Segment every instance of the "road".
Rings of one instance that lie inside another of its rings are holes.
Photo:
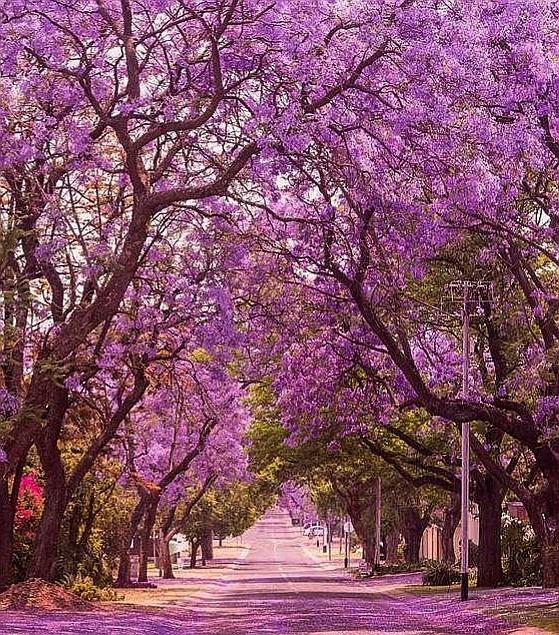
[[[512,629],[503,622],[482,615],[457,603],[454,598],[408,596],[397,590],[406,582],[406,576],[393,576],[373,581],[356,581],[342,571],[328,570],[325,564],[317,563],[305,546],[300,530],[292,527],[285,512],[274,511],[269,513],[244,535],[243,542],[250,546],[247,557],[235,565],[235,570],[227,570],[219,581],[212,581],[203,595],[195,599],[187,595],[173,599],[172,605],[156,610],[152,609],[123,607],[91,613],[36,615],[0,614],[0,634],[5,635],[44,633],[66,635],[102,634],[149,635],[263,635],[268,634],[347,635],[408,633],[412,635],[442,634],[459,635],[512,633]],[[516,629],[514,633],[529,633],[528,629]]]

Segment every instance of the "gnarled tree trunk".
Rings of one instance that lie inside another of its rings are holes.
[[[119,567],[117,577],[113,586],[120,587],[128,587],[132,585],[131,575],[130,552],[130,546],[132,541],[138,532],[138,528],[144,514],[147,501],[145,496],[141,496],[133,511],[128,528],[122,540],[119,555]]]
[[[174,577],[170,552],[170,542],[176,532],[173,526],[176,513],[177,505],[173,504],[167,511],[164,517],[161,528],[161,537],[159,543],[159,551],[160,565],[162,572],[162,577],[165,579],[174,579]]]
[[[213,551],[213,531],[212,527],[205,527],[203,532],[201,536],[201,545],[203,562],[205,563],[210,560],[212,560],[214,556]]]
[[[13,532],[14,528],[15,507],[12,502],[7,479],[1,479],[0,482],[0,591],[6,588],[12,583]]]
[[[148,582],[148,576],[147,572],[150,542],[153,532],[153,528],[155,524],[159,500],[159,496],[152,496],[146,506],[144,514],[144,519],[142,527],[140,531],[140,552],[138,576],[138,582]]]
[[[167,535],[163,535],[159,542],[159,551],[160,565],[162,572],[162,577],[165,579],[173,579],[175,578],[173,570],[171,557],[170,552],[170,539]]]
[[[131,586],[132,582],[131,577],[131,561],[130,554],[128,546],[127,548],[121,550],[119,554],[119,565],[118,569],[117,578],[115,582],[115,586],[120,587],[127,587]]]
[[[68,391],[62,386],[51,386],[51,401],[44,429],[36,444],[45,477],[45,494],[43,511],[39,528],[34,545],[32,558],[27,573],[27,578],[41,578],[47,580],[53,580],[56,574],[58,547],[64,513],[67,501],[66,476],[58,442],[65,414],[68,408]]]
[[[354,529],[363,547],[363,559],[370,565],[374,564],[375,543],[373,529],[367,525],[365,518],[365,514],[361,506],[356,504],[348,504],[347,510],[351,520]]]
[[[548,485],[537,500],[535,497],[527,498],[523,501],[529,516],[531,523],[539,542],[541,551],[543,587],[548,588],[559,588],[559,478],[553,478],[553,475],[548,475]]]
[[[27,573],[27,578],[41,578],[47,580],[53,580],[56,574],[56,570],[59,540],[66,503],[66,482],[62,463],[59,455],[56,451],[49,461],[49,465],[45,472],[45,489],[44,508],[34,545],[32,558]],[[43,467],[45,462],[43,457]]]
[[[387,564],[395,564],[398,560],[398,548],[400,541],[400,533],[397,528],[393,528],[386,537],[386,560]]]
[[[478,565],[478,587],[495,587],[502,583],[503,577],[501,539],[502,507],[505,490],[492,476],[486,475],[482,482],[476,485],[476,498],[479,509],[479,542]]]
[[[192,538],[191,543],[190,567],[192,569],[196,568],[198,550],[199,546],[199,542],[198,539],[193,539]]]
[[[402,510],[401,515],[405,545],[404,554],[407,563],[414,565],[419,563],[421,540],[424,532],[429,522],[429,516],[420,514],[417,509],[411,506],[407,506]]]

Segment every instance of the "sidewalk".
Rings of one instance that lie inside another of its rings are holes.
[[[511,625],[510,635],[548,635],[552,633],[559,634],[559,591],[532,587],[527,588],[471,589],[469,602],[460,602],[460,591],[458,587],[446,588],[422,587],[420,574],[415,574],[393,574],[371,578],[359,582],[393,598],[399,602],[402,612],[419,613],[431,616],[434,622],[440,624],[442,628],[459,622],[472,625],[472,632],[475,625],[482,617],[493,617]]]
[[[416,611],[420,610],[437,617],[442,624],[454,622],[458,619],[466,623],[473,623],[481,616],[491,616],[511,624],[511,634],[520,635],[535,635],[548,633],[559,633],[559,594],[557,590],[544,590],[537,588],[472,589],[469,602],[461,602],[459,598],[460,593],[458,589],[435,591],[428,589],[423,593],[419,586],[413,589],[404,587],[398,594],[407,608]]]
[[[383,575],[365,579],[353,579],[353,584],[390,597],[397,601],[401,611],[411,613],[420,612],[431,615],[442,627],[450,626],[458,620],[472,625],[483,616],[493,616],[511,624],[510,635],[548,635],[552,633],[559,634],[559,591],[528,588],[472,589],[470,602],[461,603],[459,599],[459,590],[455,587],[450,589],[426,587],[421,586],[421,573],[400,573]],[[340,555],[337,544],[333,544],[331,561],[322,551],[322,546],[316,548],[316,539],[308,541],[307,537],[301,535],[301,546],[307,556],[324,570],[344,572],[350,577],[351,573],[343,568],[344,556]],[[359,558],[353,553],[351,568],[359,562]]]
[[[119,601],[118,605],[131,605],[143,607],[164,607],[198,599],[213,599],[221,586],[227,584],[232,572],[239,568],[241,562],[248,555],[249,547],[240,543],[238,539],[225,540],[222,547],[214,546],[214,559],[204,567],[200,566],[194,569],[174,569],[175,579],[163,579],[158,576],[157,570],[150,570],[149,582],[157,585],[157,589],[128,589],[118,590],[124,595],[124,599]]]
[[[322,569],[331,570],[344,569],[344,555],[339,553],[338,545],[332,544],[331,558],[330,560],[327,553],[323,553],[322,544],[319,549],[316,546],[316,539],[309,539],[301,534],[301,547],[305,554],[314,562],[320,565]]]

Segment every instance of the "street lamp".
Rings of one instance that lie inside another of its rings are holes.
[[[381,477],[377,475],[376,479],[375,498],[375,541],[374,564],[374,569],[378,572],[380,568],[381,550],[381,494],[382,492]]]
[[[491,297],[492,289],[491,283],[486,281],[474,281],[468,280],[451,283],[450,288],[450,301],[461,304],[462,332],[462,398],[465,402],[469,396],[470,346],[470,317],[474,309],[478,306],[480,298],[487,300]],[[462,543],[461,554],[461,601],[467,601],[469,597],[469,509],[470,487],[470,422],[463,422],[461,426],[461,539]]]

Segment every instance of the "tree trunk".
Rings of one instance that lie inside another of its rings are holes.
[[[421,541],[424,531],[428,524],[429,519],[425,516],[421,516],[415,508],[411,507],[406,507],[401,514],[403,525],[403,531],[405,542],[405,548],[404,552],[406,563],[414,565],[419,563]]]
[[[559,588],[559,481],[548,476],[548,485],[538,498],[532,497],[523,501],[541,548],[543,588]]]
[[[170,552],[170,542],[177,530],[173,526],[176,513],[177,505],[173,503],[166,512],[166,513],[162,522],[160,545],[160,551],[159,555],[160,559],[160,566],[162,570],[162,577],[165,579],[174,579],[174,577]]]
[[[459,495],[452,493],[450,496],[450,501],[448,506],[444,511],[444,516],[442,530],[442,554],[444,562],[454,564],[457,560],[454,548],[454,538],[456,529],[459,525],[461,513],[461,503]]]
[[[129,548],[121,550],[119,557],[119,565],[117,577],[114,586],[119,587],[129,587],[132,585],[131,574],[131,561],[130,557]]]
[[[153,497],[148,504],[144,514],[144,521],[140,533],[140,552],[138,578],[138,582],[148,582],[148,577],[147,571],[148,569],[148,563],[150,540],[153,532],[153,528],[155,524],[159,499],[158,497]]]
[[[78,569],[86,554],[87,550],[87,545],[92,533],[95,517],[95,499],[93,495],[90,495],[87,515],[84,521],[84,526],[80,537],[76,545],[75,552],[75,561],[76,569]]]
[[[132,513],[129,525],[128,530],[122,540],[119,556],[119,567],[116,581],[114,585],[118,587],[127,587],[131,586],[130,547],[131,542],[137,533],[138,527],[145,512],[146,500],[145,496],[142,496],[136,505]]]
[[[201,541],[202,557],[204,562],[206,562],[213,559],[214,556],[213,551],[213,529],[210,527],[205,527],[201,537]]]
[[[502,507],[505,491],[492,477],[488,476],[484,479],[484,487],[478,486],[476,490],[479,513],[479,541],[478,564],[478,579],[477,583],[479,587],[495,587],[503,582],[501,538]]]
[[[175,578],[172,566],[170,551],[170,539],[166,534],[161,538],[160,543],[160,555],[159,553],[160,561],[160,566],[162,570],[162,577],[165,579],[173,579]]]
[[[392,529],[386,537],[386,560],[387,564],[394,564],[397,562],[398,558],[397,552],[400,540],[400,532],[396,529]]]
[[[543,588],[555,588],[559,587],[559,542],[556,538],[555,541],[546,541],[542,546],[543,579]]]
[[[360,506],[348,505],[348,513],[355,531],[363,547],[363,558],[371,567],[374,563],[375,543],[373,529],[366,524],[363,511]]]
[[[542,563],[543,585],[546,588],[555,588],[559,587],[559,481],[556,474],[548,476],[548,485],[546,492],[545,503],[541,512],[545,531],[545,535],[540,538],[540,542],[542,550]]]
[[[139,537],[138,578],[137,581],[140,583],[148,582],[148,568],[149,546],[149,534],[146,534],[142,528]]]
[[[192,569],[196,568],[197,556],[199,544],[197,540],[193,540],[192,539],[191,544],[190,569],[191,568]]]
[[[27,573],[27,578],[39,578],[47,580],[55,580],[56,572],[58,548],[62,522],[66,505],[66,494],[65,479],[61,463],[46,474],[44,507],[40,525],[35,541],[32,558]],[[59,459],[54,459],[57,463]]]
[[[56,575],[56,570],[59,541],[63,517],[67,502],[66,475],[58,443],[64,417],[68,407],[68,390],[62,386],[54,385],[51,389],[50,402],[44,429],[35,443],[45,477],[45,493],[43,513],[35,541],[32,558],[27,573],[27,578],[41,578],[47,580],[53,580]]]
[[[0,481],[0,591],[8,587],[12,581],[12,571],[14,516],[15,511],[10,494],[7,479],[3,478]]]
[[[407,528],[405,531],[405,546],[404,551],[405,559],[408,564],[419,564],[419,558],[422,534],[424,530],[418,531],[414,528]]]

